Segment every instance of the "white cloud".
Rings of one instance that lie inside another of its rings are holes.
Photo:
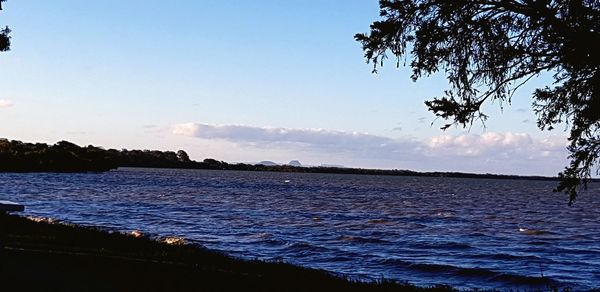
[[[487,132],[481,135],[471,134],[465,134],[456,136],[444,135],[431,138],[427,144],[431,151],[436,152],[442,150],[448,151],[453,154],[461,156],[476,156],[501,152],[513,152],[533,147],[534,148],[538,146],[528,134],[520,133],[512,133],[510,132],[504,133]]]
[[[554,175],[565,165],[567,153],[565,149],[567,137],[555,135],[542,138],[532,138],[529,134],[508,132],[504,133],[487,132],[482,134],[442,135],[421,141],[406,139],[397,139],[365,133],[315,129],[301,129],[245,126],[241,125],[214,125],[198,123],[176,124],[173,128],[173,134],[199,138],[204,141],[217,140],[225,141],[238,145],[241,150],[250,153],[276,151],[280,153],[289,153],[289,159],[299,159],[309,164],[334,163],[358,167],[395,168],[404,169],[502,173],[509,174],[531,174]],[[316,161],[305,161],[306,157],[312,157]],[[272,159],[264,156],[261,160]]]
[[[352,132],[336,131],[320,129],[296,129],[265,127],[257,127],[238,125],[213,125],[196,123],[175,124],[173,131],[174,134],[189,136],[205,139],[221,139],[233,142],[257,144],[297,144],[297,146],[332,147],[352,148],[352,149],[368,147],[385,147],[390,144],[397,143],[393,139],[386,137],[357,132]]]
[[[10,107],[14,105],[12,101],[8,100],[0,99],[0,108],[5,108]]]
[[[541,157],[547,157],[552,154],[561,155],[566,155],[565,149],[568,142],[565,136],[554,135],[539,139],[533,139],[530,135],[523,133],[513,133],[509,132],[503,133],[488,132],[480,135],[474,134],[469,134],[454,136],[446,135],[434,137],[427,142],[429,154],[438,155],[445,153],[448,155],[463,156],[484,157],[488,158],[495,157],[518,159],[535,159]]]

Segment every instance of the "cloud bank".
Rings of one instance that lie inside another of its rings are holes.
[[[185,123],[174,126],[173,133],[176,134],[195,137],[205,139],[221,139],[234,142],[256,144],[295,144],[299,146],[332,147],[352,148],[375,147],[384,147],[389,144],[396,143],[396,141],[390,138],[373,135],[367,133],[335,131],[320,129],[296,129],[246,126],[238,125],[214,125],[194,123]]]
[[[14,104],[9,100],[0,99],[0,108],[7,108],[13,106]]]
[[[199,123],[176,124],[173,128],[173,134],[209,140],[222,140],[234,143],[247,150],[288,150],[292,159],[302,159],[309,153],[315,153],[314,157],[326,157],[332,161],[313,161],[316,164],[333,162],[350,166],[427,170],[487,172],[513,174],[530,174],[555,175],[565,165],[567,153],[565,149],[567,142],[566,137],[555,135],[542,138],[534,138],[527,134],[508,132],[504,133],[488,132],[481,134],[441,135],[422,140],[406,139],[393,139],[388,137],[358,132],[349,132],[318,129],[304,129],[261,127],[238,125],[214,125]]]

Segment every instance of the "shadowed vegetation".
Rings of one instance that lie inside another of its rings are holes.
[[[443,286],[426,288],[383,280],[372,283],[357,282],[337,277],[324,271],[309,269],[278,262],[247,261],[232,258],[219,253],[188,244],[171,245],[144,237],[138,237],[88,228],[32,221],[25,218],[0,214],[0,227],[2,231],[0,249],[0,278],[3,289],[19,291],[291,291],[455,291],[449,287]]]
[[[559,175],[562,179],[556,190],[568,192],[571,203],[576,198],[578,186],[585,187],[594,170],[598,175],[598,160],[600,153],[600,0],[569,1],[485,0],[480,1],[460,0],[452,1],[430,0],[380,0],[380,20],[373,22],[368,34],[358,34],[354,37],[362,44],[366,60],[374,64],[374,72],[383,65],[389,52],[395,57],[397,67],[411,57],[409,64],[413,72],[413,81],[441,70],[447,77],[451,87],[441,96],[425,102],[427,106],[436,116],[449,121],[442,129],[455,125],[468,128],[476,120],[484,121],[489,117],[481,111],[483,103],[499,102],[500,106],[510,102],[516,90],[526,82],[542,73],[552,74],[554,79],[552,83],[533,92],[533,108],[538,117],[537,126],[543,130],[551,130],[557,126],[567,126],[570,132],[570,164]]]

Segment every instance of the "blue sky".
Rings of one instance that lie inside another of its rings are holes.
[[[82,145],[93,144],[108,147],[170,150],[185,149],[195,159],[211,157],[228,161],[252,161],[271,160],[281,162],[297,159],[306,164],[341,164],[346,166],[555,175],[566,162],[564,131],[541,132],[536,128],[530,95],[533,89],[550,79],[542,77],[525,86],[516,94],[512,105],[501,111],[498,104],[489,105],[486,129],[476,123],[468,132],[464,129],[438,130],[441,125],[425,107],[424,100],[441,94],[448,84],[441,74],[412,83],[409,68],[397,68],[390,62],[377,75],[371,74],[371,65],[365,63],[360,46],[353,39],[354,33],[366,31],[378,14],[377,1],[360,0],[318,1],[145,1],[89,0],[23,1],[9,0],[0,14],[0,25],[9,25],[12,30],[12,51],[0,54],[0,137],[53,143],[65,139]]]

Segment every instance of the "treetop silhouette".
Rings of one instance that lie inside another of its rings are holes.
[[[439,0],[379,0],[381,20],[371,23],[369,34],[355,34],[355,39],[361,43],[367,62],[372,62],[374,72],[382,66],[390,53],[396,58],[396,65],[405,64],[410,55],[413,81],[441,70],[445,73],[451,86],[442,95],[424,103],[436,116],[450,121],[441,128],[446,129],[451,126],[468,127],[475,121],[483,122],[489,117],[480,110],[485,102],[498,101],[501,106],[510,102],[516,90],[532,78],[544,72],[553,74],[553,83],[533,91],[533,108],[537,116],[537,126],[543,130],[551,130],[558,125],[565,124],[570,132],[569,141],[570,163],[559,175],[562,179],[556,190],[569,192],[570,204],[575,200],[579,186],[585,187],[595,167],[596,175],[600,171],[598,164],[600,143],[600,1],[589,0],[581,1],[483,0],[476,1],[464,0],[447,1]]]
[[[10,48],[10,37],[9,35],[11,31],[7,25],[4,29],[0,29],[0,51],[8,51]],[[0,0],[0,10],[2,10],[2,2],[4,2],[7,0]]]

